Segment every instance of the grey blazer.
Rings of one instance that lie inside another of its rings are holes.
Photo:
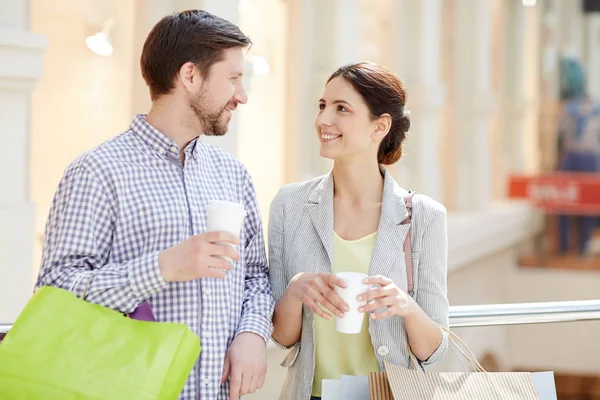
[[[423,195],[416,194],[413,198],[413,211],[411,225],[401,223],[408,216],[403,198],[408,192],[399,187],[389,172],[385,171],[384,191],[377,238],[371,262],[369,275],[382,275],[392,279],[401,290],[408,290],[403,245],[409,226],[412,226],[412,254],[414,274],[414,284],[413,297],[423,310],[437,323],[448,328],[447,271],[447,244],[446,211],[443,205]],[[329,174],[309,181],[287,185],[281,188],[271,205],[269,227],[270,278],[276,302],[281,298],[291,278],[301,272],[331,272],[333,248],[333,174]],[[289,400],[308,400],[311,394],[314,375],[315,356],[314,313],[304,305],[303,311],[302,332],[300,342],[290,348],[290,353],[282,365],[290,368],[280,399]],[[369,320],[369,331],[379,364],[382,369],[384,360],[410,368],[406,331],[401,317],[392,317],[384,320]],[[423,365],[434,363],[443,358],[448,346],[448,338],[444,332],[442,344]]]

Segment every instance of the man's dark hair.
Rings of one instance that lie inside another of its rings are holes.
[[[202,10],[189,10],[170,15],[165,17],[157,23],[149,34],[144,44],[141,57],[141,67],[142,75],[150,89],[150,93],[152,100],[169,93],[174,87],[174,78],[183,64],[187,62],[193,62],[200,70],[204,78],[208,76],[211,66],[222,60],[224,50],[237,47],[245,48],[252,42],[235,24]]]

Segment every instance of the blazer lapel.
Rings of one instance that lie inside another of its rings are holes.
[[[333,233],[334,229],[333,208],[333,174],[331,170],[329,174],[325,175],[319,185],[314,189],[305,205],[314,227],[317,232],[329,260],[329,271],[331,271],[331,264],[333,261]]]
[[[370,266],[370,275],[378,275],[389,276],[390,269],[398,262],[400,257],[404,257],[403,250],[403,245],[410,226],[409,224],[401,224],[407,218],[408,214],[404,200],[404,197],[408,192],[399,187],[389,172],[385,169],[384,180],[384,189],[382,201],[382,207],[375,247]],[[406,273],[406,270],[400,273]]]

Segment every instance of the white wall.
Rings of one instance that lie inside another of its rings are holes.
[[[32,33],[29,29],[28,1],[13,0],[9,2],[0,2],[0,147],[3,151],[0,162],[0,323],[13,322],[31,295],[33,274],[31,269],[34,240],[35,205],[30,200],[28,183],[30,174],[29,163],[30,123],[29,118],[31,114],[30,101],[31,92],[43,71],[42,57],[47,44],[46,38]]]
[[[51,43],[44,56],[45,72],[32,95],[30,121],[30,177],[29,188],[30,198],[37,206],[35,225],[36,243],[33,265],[34,273],[38,271],[41,255],[41,240],[53,195],[67,165],[79,155],[105,140],[127,130],[132,118],[132,85],[131,74],[133,59],[130,54],[133,43],[134,2],[115,1],[88,1],[84,3],[65,0],[50,3],[42,0],[31,0],[31,31],[45,35]],[[114,52],[111,57],[101,57],[88,49],[85,43],[86,36],[96,33],[108,17],[116,17],[113,39]]]

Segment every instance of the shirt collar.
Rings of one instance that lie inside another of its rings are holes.
[[[136,114],[131,124],[130,129],[139,136],[142,141],[154,151],[163,156],[164,156],[170,153],[178,158],[179,154],[179,148],[175,142],[146,121],[146,114]],[[197,146],[198,138],[196,138],[186,146],[186,153],[191,152],[194,158],[196,158],[197,152]]]

